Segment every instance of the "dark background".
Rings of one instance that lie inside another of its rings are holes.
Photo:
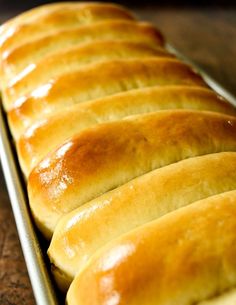
[[[184,7],[213,7],[220,6],[225,8],[229,8],[236,7],[236,0],[206,0],[208,1],[200,0],[187,0],[189,1],[183,0],[151,0],[147,1],[133,0],[125,1],[119,0],[115,2],[132,7],[137,7],[150,5],[167,6],[172,6],[181,8]],[[5,10],[10,11],[8,10],[13,10],[17,11],[23,9],[28,9],[38,5],[52,2],[56,1],[40,0],[0,0],[0,9],[4,11]],[[110,2],[105,0],[100,0],[103,2]]]

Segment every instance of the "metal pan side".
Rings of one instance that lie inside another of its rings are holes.
[[[166,45],[166,49],[171,53],[175,55],[175,56],[189,65],[198,73],[202,76],[205,81],[209,86],[211,88],[216,92],[223,97],[229,102],[236,107],[236,97],[228,91],[215,80],[198,65],[180,52],[173,46],[172,45],[167,43]]]
[[[0,108],[0,143],[1,163],[6,183],[15,220],[21,245],[28,271],[34,294],[37,305],[57,305],[58,303],[46,265],[43,258],[43,254],[38,240],[30,214],[25,193],[14,153],[14,148],[12,147],[7,125],[2,107]]]

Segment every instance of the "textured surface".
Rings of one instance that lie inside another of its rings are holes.
[[[158,7],[147,7],[143,9],[139,9],[139,15],[153,22],[159,26],[167,37],[166,38],[183,52],[198,63],[230,90],[236,94],[236,63],[235,59],[236,45],[236,9],[225,10],[212,8],[208,9],[195,8],[193,9],[171,8],[161,9]],[[4,242],[4,253],[7,253],[7,260],[6,255],[0,257],[0,270],[1,274],[0,281],[0,301],[1,305],[34,305],[35,303],[29,281],[26,275],[26,269],[21,252],[10,205],[7,198],[7,193],[4,184],[0,183],[0,217],[1,221],[0,238],[0,250]],[[1,9],[0,16],[0,22],[13,15],[10,11],[4,16]],[[4,179],[1,174],[1,181]]]
[[[45,236],[50,237],[58,220],[61,216],[100,195],[154,169],[188,158],[201,155],[225,151],[236,151],[236,117],[210,112],[186,110],[167,110],[160,112],[131,116],[123,120],[95,125],[79,133],[65,142],[54,151],[50,152],[32,171],[28,179],[28,193],[30,206],[36,222]]]
[[[236,51],[236,7],[225,9],[219,7],[189,8],[180,7],[176,8],[153,9],[150,5],[144,8],[140,8],[137,12],[142,18],[147,19],[157,25],[163,33],[167,41],[174,45],[177,49],[197,63],[226,88],[236,95],[236,62],[234,58]]]
[[[156,86],[129,91],[88,102],[71,106],[62,113],[59,113],[41,120],[29,128],[26,133],[22,135],[17,144],[18,154],[22,170],[26,177],[37,163],[51,151],[75,134],[87,128],[100,123],[112,121],[126,117],[130,115],[145,113],[162,110],[171,109],[192,109],[213,111],[236,115],[236,110],[228,103],[223,103],[222,98],[217,95],[212,91],[201,87],[169,86],[163,87]]]
[[[63,10],[61,10],[61,5],[55,4],[36,8],[33,12],[27,12],[23,15],[19,16],[5,24],[1,31],[2,34],[0,52],[7,52],[11,49],[23,43],[30,41],[30,40],[42,37],[46,33],[48,34],[59,29],[72,28],[80,25],[89,24],[103,20],[120,19],[131,20],[133,19],[130,13],[124,9],[115,5],[94,3],[70,3],[64,3]],[[33,23],[26,23],[33,20]],[[21,24],[22,20],[25,24]]]
[[[2,175],[1,174],[0,185],[0,305],[12,305],[17,304],[26,305],[30,305],[34,304],[34,300],[24,261],[22,255],[15,225],[14,219],[12,214],[10,205],[9,201]]]
[[[70,48],[45,57],[37,64],[33,64],[27,68],[21,73],[14,78],[13,77],[5,90],[5,97],[13,102],[19,97],[28,93],[32,90],[46,83],[50,79],[65,73],[71,72],[88,64],[101,61],[122,58],[141,58],[149,56],[170,57],[171,55],[161,48],[157,48],[142,42],[133,42],[122,40],[97,40],[97,41],[84,44],[81,46],[74,46]],[[45,72],[45,65],[49,68]]]
[[[25,128],[29,126],[40,118],[41,119],[53,113],[61,111],[67,107],[95,99],[100,98],[125,91],[152,86],[180,85],[199,86],[206,86],[201,77],[197,74],[187,65],[176,59],[150,57],[145,59],[119,59],[95,63],[84,67],[78,70],[70,72],[54,78],[47,83],[33,91],[30,95],[23,96],[17,100],[13,107],[8,113],[9,124],[14,138],[23,132]]]
[[[182,161],[161,168],[139,177],[122,186],[111,191],[99,197],[68,214],[60,220],[54,232],[53,237],[48,252],[50,259],[53,264],[53,270],[57,280],[62,288],[69,285],[70,281],[86,263],[93,253],[110,241],[127,232],[135,228],[160,217],[167,213],[201,199],[220,193],[236,189],[236,153],[225,153],[211,154]],[[68,283],[63,282],[67,276]],[[220,171],[223,165],[225,171]],[[184,179],[179,179],[179,177],[184,177]]]
[[[99,39],[119,39],[133,41],[144,41],[149,44],[156,45],[162,45],[163,41],[162,37],[157,29],[153,26],[145,22],[137,22],[122,20],[116,20],[112,21],[103,21],[92,24],[81,26],[71,29],[67,29],[60,31],[60,35],[51,34],[47,35],[42,38],[28,42],[19,46],[5,54],[4,52],[2,59],[2,68],[5,75],[5,69],[11,71],[11,77],[29,64],[37,62],[43,58],[46,55],[52,54],[56,51],[62,48],[66,48],[72,45],[77,45]]]
[[[236,190],[213,196],[168,214],[159,219],[138,228],[109,243],[98,251],[91,259],[71,285],[68,294],[68,305],[103,305],[107,304],[132,305],[192,305],[218,295],[227,290],[234,288],[236,284],[236,264],[235,260],[236,252],[235,234],[236,226]]]

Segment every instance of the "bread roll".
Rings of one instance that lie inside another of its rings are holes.
[[[133,116],[123,120],[110,123],[99,124],[83,131],[66,142],[40,162],[30,174],[28,182],[28,193],[32,212],[39,227],[47,238],[51,236],[56,224],[61,216],[100,195],[125,183],[134,178],[152,170],[186,158],[217,152],[236,150],[236,119],[230,116],[209,112],[178,110],[164,111],[151,114]]]
[[[103,21],[70,29],[60,30],[36,40],[23,44],[9,52],[5,52],[2,61],[2,75],[8,73],[8,80],[15,76],[29,65],[33,63],[36,63],[46,56],[66,48],[97,40],[109,40],[111,39],[116,40],[141,41],[154,46],[163,46],[163,39],[159,31],[153,26],[147,23],[122,20],[115,20],[113,21]]]
[[[0,53],[7,52],[27,42],[41,38],[46,35],[53,33],[57,30],[71,28],[81,25],[91,24],[99,21],[120,19],[129,20],[134,20],[134,18],[128,10],[120,6],[114,4],[96,3],[68,3],[66,6],[63,4],[52,10],[48,9],[44,13],[38,14],[34,14],[34,18],[27,21],[23,18],[22,22],[12,22],[12,24],[8,23],[1,28],[0,37]]]
[[[16,101],[13,109],[7,113],[12,133],[15,138],[19,137],[24,131],[28,127],[36,121],[45,117],[53,113],[64,111],[64,108],[80,103],[94,99],[100,98],[120,92],[138,88],[157,86],[173,85],[206,86],[201,77],[194,72],[190,67],[183,63],[174,59],[147,58],[149,59],[127,59],[113,60],[92,64],[71,73],[67,73],[52,80],[33,91],[31,95],[23,97]]]
[[[39,6],[24,12],[10,19],[0,26],[0,36],[2,40],[4,36],[9,36],[8,32],[14,32],[14,29],[23,24],[32,24],[36,22],[40,23],[49,24],[53,26],[56,21],[59,26],[58,18],[62,18],[68,14],[70,17],[70,14],[78,14],[78,10],[82,10],[85,14],[85,8],[91,15],[91,11],[97,10],[102,15],[112,11],[114,15],[126,15],[132,17],[131,12],[129,12],[127,8],[121,6],[113,3],[84,2],[60,2],[56,3],[52,3],[44,5]],[[85,16],[86,20],[89,16]]]
[[[212,195],[236,189],[236,152],[223,152],[221,153],[213,154],[187,159],[153,171],[145,175],[139,177],[99,197],[66,215],[61,219],[56,227],[48,252],[49,257],[53,265],[52,270],[59,286],[62,290],[66,291],[75,275],[80,271],[89,259],[96,251],[107,243],[127,232],[174,210],[189,204],[195,201],[208,197]]]
[[[22,136],[17,143],[18,154],[22,170],[27,178],[32,169],[38,164],[40,160],[71,136],[91,126],[108,121],[118,120],[130,115],[159,111],[165,109],[193,109],[208,110],[236,115],[236,111],[234,107],[224,101],[217,95],[213,91],[199,87],[177,86],[168,86],[164,87],[151,87],[129,91],[100,99],[72,106],[64,111],[49,117],[38,122],[29,128]]]
[[[111,59],[128,58],[132,59],[139,58],[143,58],[152,56],[163,57],[173,57],[172,55],[162,48],[154,47],[141,42],[132,42],[120,40],[102,40],[100,41],[92,42],[81,45],[57,52],[56,54],[50,55],[44,58],[38,63],[29,66],[9,82],[7,87],[4,90],[4,98],[9,101],[9,105],[20,97],[32,91],[49,80],[65,73],[74,71],[88,64]]]
[[[236,242],[235,238],[236,226],[236,190],[203,200],[168,214],[133,231],[114,240],[95,254],[73,282],[68,292],[67,299],[67,305],[89,304],[94,305],[116,304],[143,305],[178,305],[191,305],[219,295],[236,287]]]

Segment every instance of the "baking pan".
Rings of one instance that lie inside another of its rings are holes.
[[[41,242],[38,241],[40,237],[37,233],[30,212],[27,200],[26,186],[21,173],[18,162],[13,142],[8,128],[4,111],[1,104],[0,119],[0,154],[2,167],[8,191],[13,212],[20,241],[33,290],[36,302],[39,305],[58,305],[59,303],[57,299],[55,289],[49,274],[49,269],[46,264],[47,260],[46,255],[46,247],[41,237]]]
[[[1,162],[12,207],[21,244],[35,298],[38,305],[58,305],[63,303],[64,298],[58,291],[52,280],[49,268],[49,263],[46,254],[47,245],[35,227],[29,210],[25,183],[22,176],[19,166],[14,146],[7,123],[5,114],[1,105],[0,118],[0,150]],[[167,44],[167,48],[170,52],[175,54],[179,58],[189,64],[203,77],[207,84],[236,107],[236,98],[227,91],[205,72],[191,61],[181,54],[172,46]]]

